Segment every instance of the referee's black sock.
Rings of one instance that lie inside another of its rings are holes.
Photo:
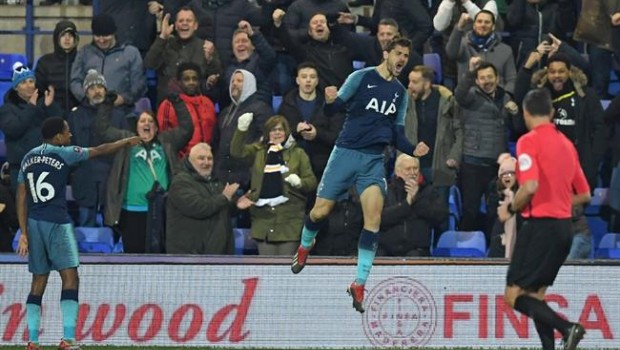
[[[534,321],[536,329],[542,344],[543,350],[555,350],[554,330],[552,327],[542,323],[539,321]]]
[[[537,299],[527,295],[520,295],[515,301],[514,308],[524,314],[530,317],[535,321],[551,327],[558,330],[564,335],[572,325],[570,322],[563,319],[548,306],[546,302]]]

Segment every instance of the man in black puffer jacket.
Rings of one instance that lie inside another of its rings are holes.
[[[53,34],[54,52],[42,56],[36,65],[35,70],[35,75],[39,91],[43,91],[50,85],[54,86],[55,90],[54,100],[62,107],[65,113],[68,113],[71,109],[79,104],[79,101],[75,98],[70,90],[70,81],[71,67],[76,56],[79,39],[76,26],[74,23],[68,20],[62,20],[57,23]]]

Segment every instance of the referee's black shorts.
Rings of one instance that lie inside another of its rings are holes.
[[[517,234],[515,246],[507,275],[507,286],[515,285],[525,290],[533,292],[538,290],[542,287],[552,285],[562,265],[569,254],[573,236],[570,219],[538,218],[531,218],[526,220]]]

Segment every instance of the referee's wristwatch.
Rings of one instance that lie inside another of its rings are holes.
[[[512,203],[510,203],[507,207],[507,211],[512,215],[516,214],[516,212],[513,207]]]

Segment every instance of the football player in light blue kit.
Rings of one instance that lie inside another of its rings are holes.
[[[63,318],[63,338],[58,348],[62,350],[79,349],[75,342],[75,331],[78,314],[78,295],[79,279],[77,269],[79,265],[77,245],[75,239],[71,219],[68,214],[65,193],[71,165],[90,158],[114,152],[125,146],[138,144],[141,140],[137,136],[102,145],[92,148],[83,148],[69,145],[72,136],[66,121],[58,116],[44,120],[41,130],[44,143],[29,151],[22,160],[18,176],[17,200],[17,211],[21,234],[17,252],[22,256],[28,255],[29,271],[33,274],[30,293],[27,298],[26,309],[29,338],[27,350],[39,350],[39,334],[41,311],[41,302],[51,270],[57,270],[61,276],[62,286],[60,305]]]
[[[354,186],[360,195],[364,221],[358,244],[357,278],[348,288],[348,293],[353,297],[353,307],[358,311],[363,313],[364,287],[374,260],[377,244],[386,186],[384,163],[384,150],[386,146],[393,143],[400,152],[419,157],[428,153],[428,147],[422,143],[414,148],[404,135],[404,123],[408,100],[407,91],[397,79],[408,60],[411,44],[407,38],[395,38],[383,52],[384,60],[379,66],[362,69],[352,73],[338,91],[335,86],[325,88],[326,112],[327,116],[346,105],[346,119],[331,155],[318,188],[316,202],[305,222],[302,232],[301,243],[293,259],[291,267],[293,273],[298,273],[304,268],[308,254],[313,246],[322,221],[329,215],[336,201],[347,193],[348,189]]]

